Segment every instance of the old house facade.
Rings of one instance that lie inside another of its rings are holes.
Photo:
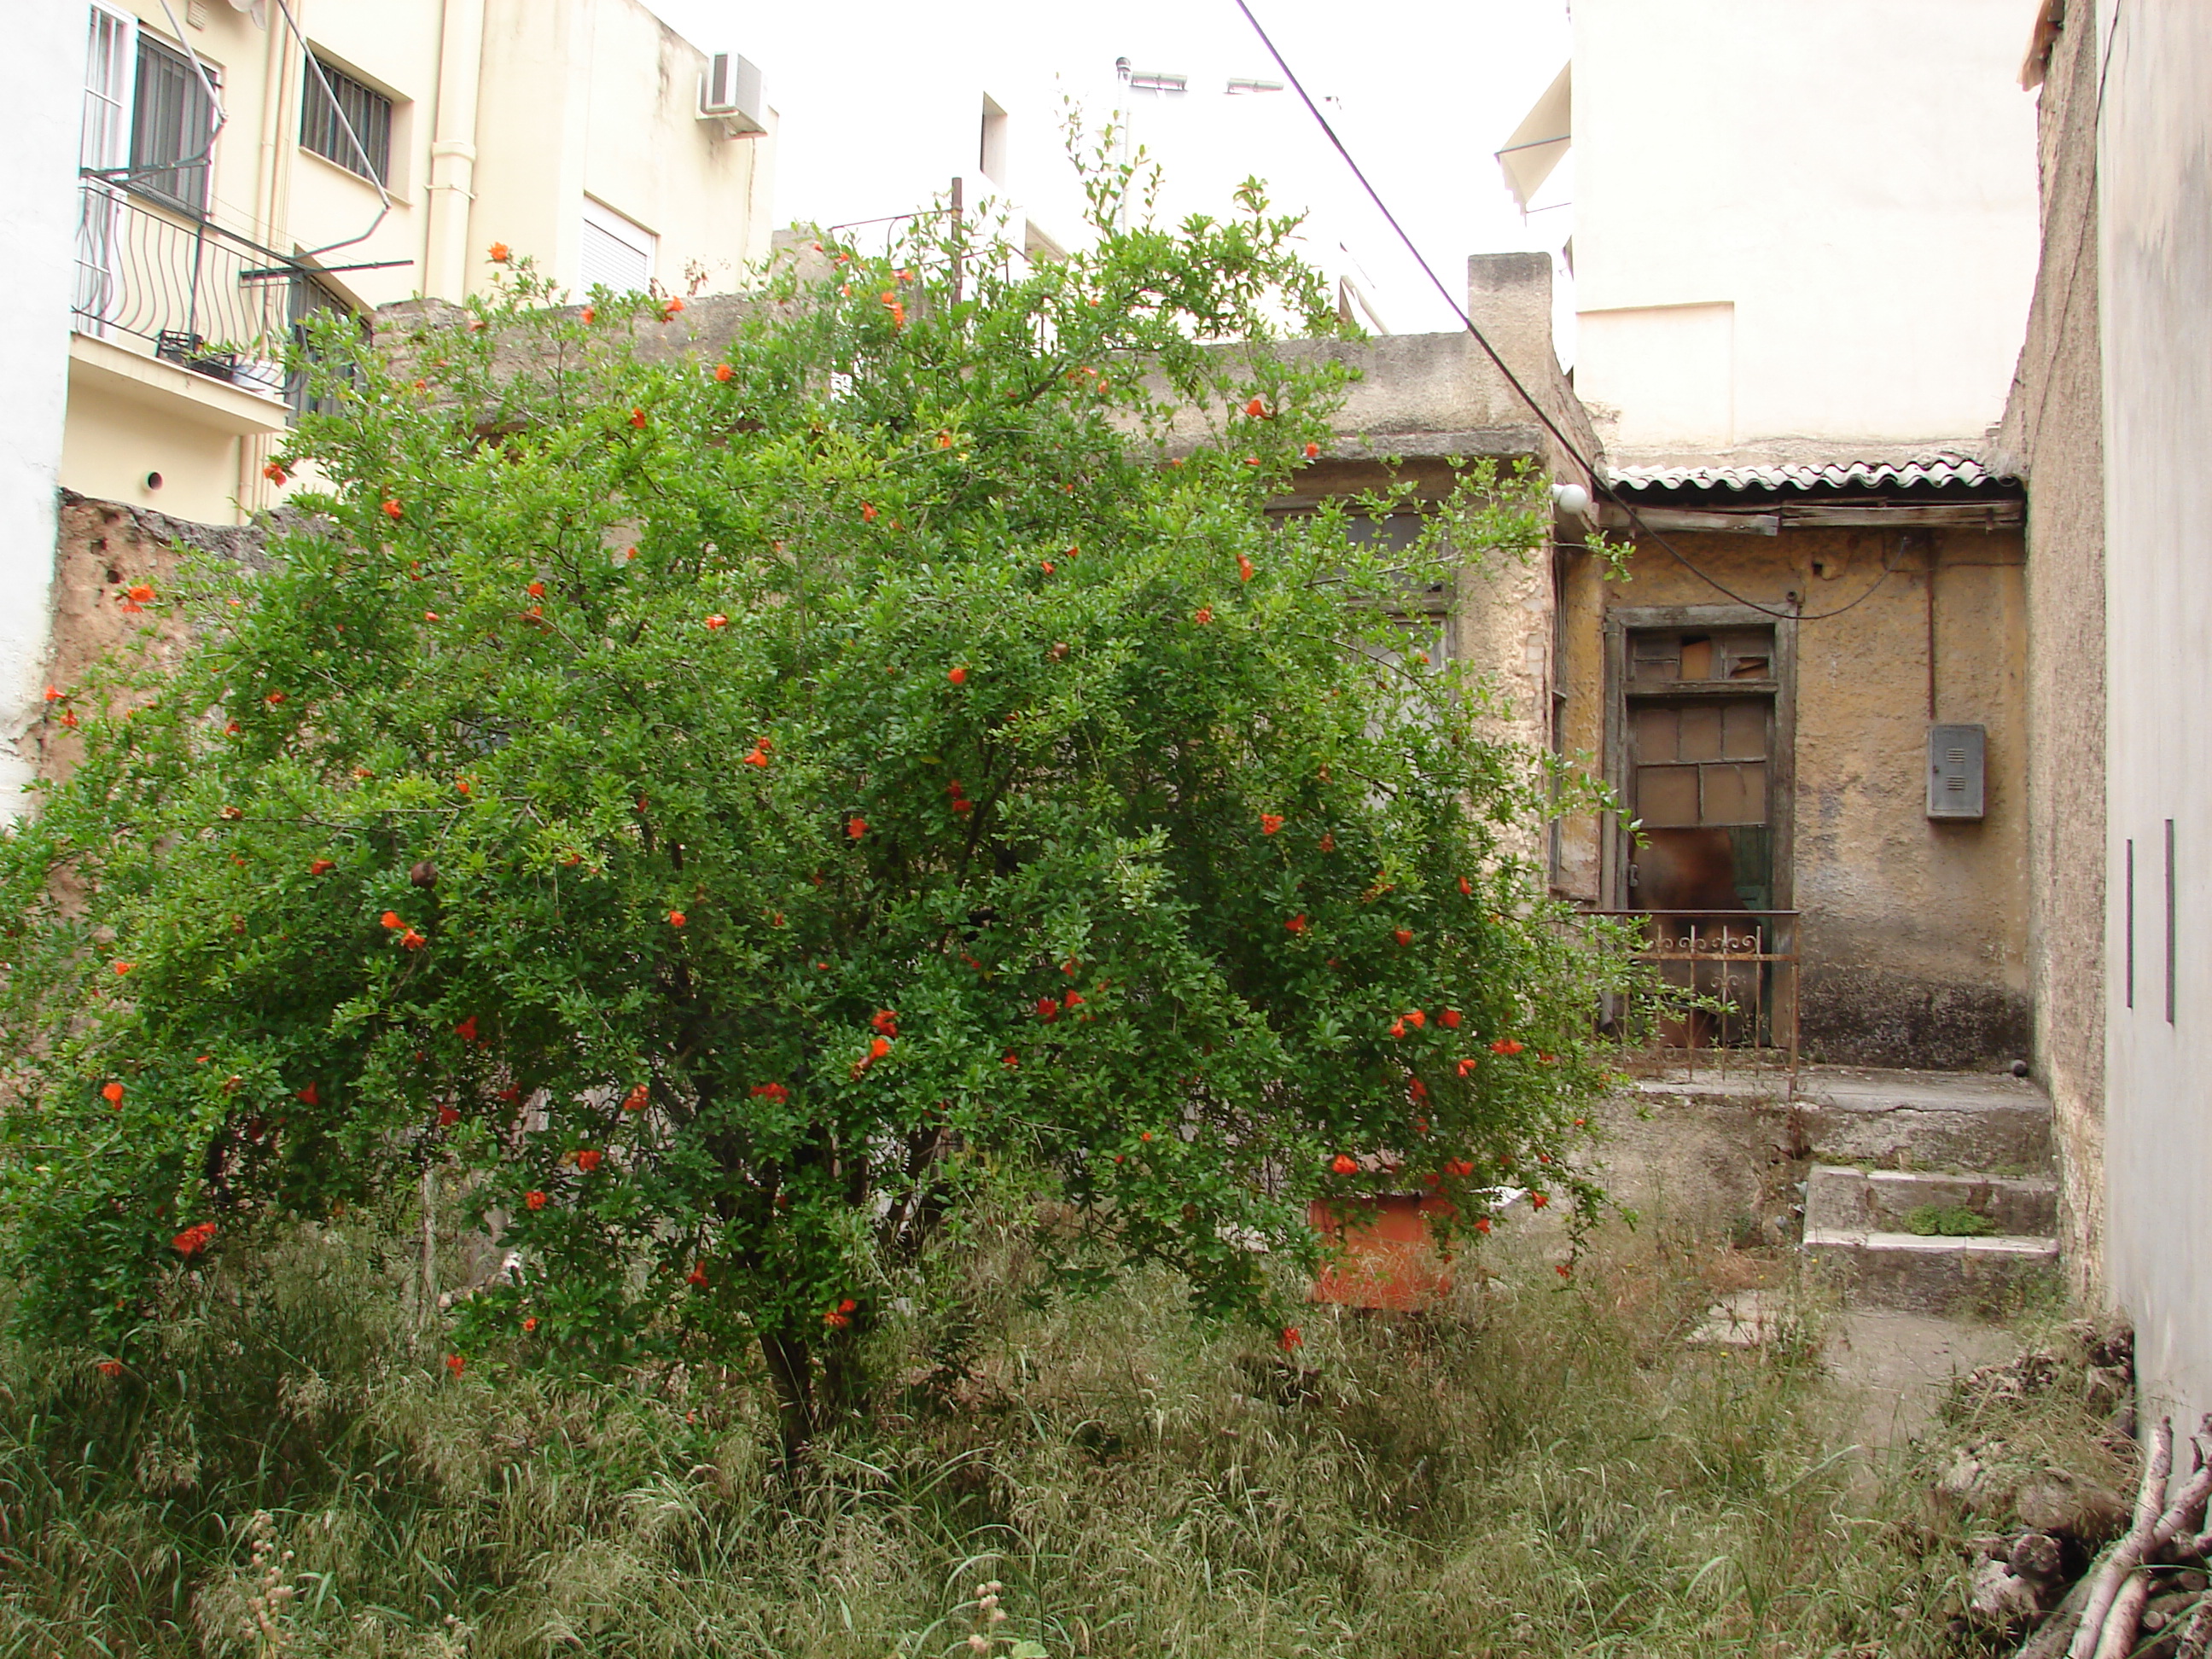
[[[1761,970],[1756,1030],[1705,1034],[1736,1042],[1795,1029],[1808,1058],[1867,1066],[1996,1068],[2031,1049],[2022,492],[1983,459],[2032,283],[2035,192],[2029,120],[2004,83],[2011,8],[1997,0],[1930,10],[1870,3],[1784,17],[1738,0],[1663,10],[1601,0],[1574,8],[1574,60],[1499,156],[1516,191],[1534,188],[1528,170],[1573,156],[1574,386],[1601,442],[1608,499],[1593,526],[1622,548],[1620,572],[1570,544],[1559,556],[1559,749],[1589,763],[1617,793],[1622,812],[1563,825],[1554,855],[1558,889],[1593,908],[1659,913],[1653,937],[1680,945],[1692,925],[1791,960]]]

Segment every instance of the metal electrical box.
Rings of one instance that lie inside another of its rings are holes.
[[[1981,820],[1985,815],[1986,728],[1980,724],[1937,724],[1929,727],[1928,743],[1927,817],[1938,820]]]

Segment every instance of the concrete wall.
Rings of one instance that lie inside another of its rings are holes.
[[[2030,989],[2036,1012],[2034,1069],[2054,1101],[2063,1260],[2074,1293],[2093,1301],[2103,1297],[2106,823],[2104,761],[2106,720],[2104,477],[2096,190],[2098,38],[2092,13],[2076,9],[2075,27],[2062,29],[2052,44],[2038,100],[2043,253],[2024,346],[1996,446],[1998,465],[2023,476],[2027,486]]]
[[[6,366],[6,396],[0,398],[0,812],[9,813],[33,768],[19,740],[40,704],[46,617],[67,391],[69,323],[74,277],[75,181],[86,26],[82,15],[66,6],[27,8],[11,23],[8,52],[0,58],[0,107],[9,111],[11,155],[0,174],[0,243],[8,248],[8,302],[0,307],[0,362]]]
[[[2014,83],[2025,26],[2020,0],[1856,0],[1819,5],[1777,5],[1771,0],[1580,0],[1572,7],[1577,388],[1598,416],[1613,465],[1729,452],[1778,459],[1978,439],[2001,412],[2033,279],[2036,245],[2033,110]]]
[[[2204,353],[2212,335],[2212,11],[2194,0],[2106,0],[2096,9],[2101,31],[2111,31],[2103,86],[2098,209],[2106,473],[2108,860],[2106,1107],[2106,1262],[2112,1296],[2137,1324],[2136,1371],[2146,1401],[2193,1418],[2212,1404],[2212,581],[2211,376]],[[2134,847],[2134,904],[2125,892],[2126,851]]]
[[[2027,1046],[2026,620],[2021,541],[2014,531],[1914,530],[1900,550],[1897,532],[1803,527],[1776,535],[1670,533],[1683,556],[1748,599],[1784,611],[1799,595],[1806,614],[1850,609],[1795,624],[1793,852],[1786,888],[1778,872],[1776,908],[1800,909],[1802,1038],[1809,1057],[1851,1065],[1984,1067],[2023,1056]],[[1599,759],[1606,744],[1603,618],[1613,611],[1730,603],[1656,545],[1636,545],[1624,581],[1603,581],[1593,561],[1580,561],[1569,574],[1565,599],[1565,750]],[[1979,822],[1932,822],[1925,815],[1926,732],[1931,720],[1981,723],[1988,728],[1987,816]],[[1587,817],[1571,823],[1562,846],[1563,884],[1579,896],[1622,904],[1629,898],[1600,823]]]

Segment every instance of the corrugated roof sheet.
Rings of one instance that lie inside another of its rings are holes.
[[[1615,487],[1629,489],[1811,489],[1823,486],[1841,489],[1923,485],[1937,488],[1955,484],[1967,487],[2003,481],[1975,459],[1958,453],[1937,453],[1900,462],[1851,461],[1824,464],[1732,467],[1672,466],[1607,468],[1607,477]]]

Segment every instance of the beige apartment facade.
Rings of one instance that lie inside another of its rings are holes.
[[[718,60],[671,31],[635,0],[77,0],[86,39],[68,390],[59,482],[65,489],[206,524],[234,524],[275,498],[263,470],[301,403],[283,362],[284,346],[310,312],[360,313],[419,294],[458,300],[492,281],[496,242],[580,295],[594,284],[670,292],[728,291],[767,251],[774,124],[754,72],[733,54]]]

